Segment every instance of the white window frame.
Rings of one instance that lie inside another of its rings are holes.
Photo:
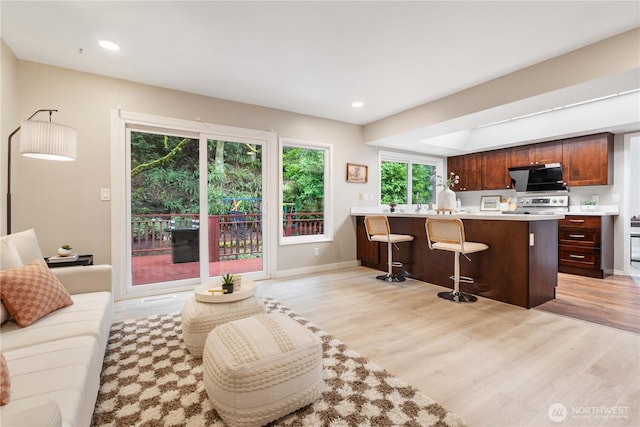
[[[327,143],[308,141],[283,137],[279,139],[279,167],[278,169],[279,189],[278,221],[279,245],[286,245],[333,241],[333,164],[333,145]],[[283,165],[282,154],[284,146],[320,150],[324,152],[324,184],[323,234],[316,235],[296,236],[284,236],[284,215],[282,207],[283,205]]]
[[[378,182],[377,196],[378,206],[382,206],[381,200],[382,196],[382,162],[385,161],[407,163],[408,167],[407,176],[407,204],[400,204],[399,207],[407,207],[411,205],[412,195],[412,164],[421,164],[435,167],[436,175],[445,176],[446,172],[443,158],[417,155],[397,152],[385,151],[381,150],[378,154],[379,159],[378,164],[378,172],[379,177]],[[435,193],[433,203],[436,204]]]

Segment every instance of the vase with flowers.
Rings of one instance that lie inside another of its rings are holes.
[[[454,172],[450,172],[446,180],[442,176],[438,175],[431,178],[436,181],[436,185],[444,187],[436,196],[437,202],[437,211],[447,211],[454,212],[457,207],[455,192],[451,188],[460,182],[458,177]]]

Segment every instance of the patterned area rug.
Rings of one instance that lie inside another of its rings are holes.
[[[202,380],[203,374],[201,359],[192,358],[182,341],[180,313],[113,323],[104,363],[100,389],[92,422],[94,426],[224,426],[208,399]],[[283,312],[303,325],[322,339],[325,389],[319,400],[270,424],[272,426],[325,426],[329,427],[356,426],[464,426],[462,419],[415,389],[392,376],[384,370],[275,300],[266,297],[267,312]]]

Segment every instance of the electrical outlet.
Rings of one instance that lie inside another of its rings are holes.
[[[612,202],[615,203],[619,203],[620,201],[620,194],[618,193],[613,193],[612,196]]]
[[[319,256],[319,248],[315,247],[317,248],[314,248],[314,254],[315,256]]]

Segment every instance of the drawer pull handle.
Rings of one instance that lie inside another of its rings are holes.
[[[570,254],[569,256],[570,258],[581,259],[585,259],[585,256],[575,255],[574,254]]]
[[[582,234],[570,234],[569,237],[574,238],[583,238],[586,236]]]
[[[569,222],[576,223],[583,223],[586,221],[582,219],[569,219]]]

